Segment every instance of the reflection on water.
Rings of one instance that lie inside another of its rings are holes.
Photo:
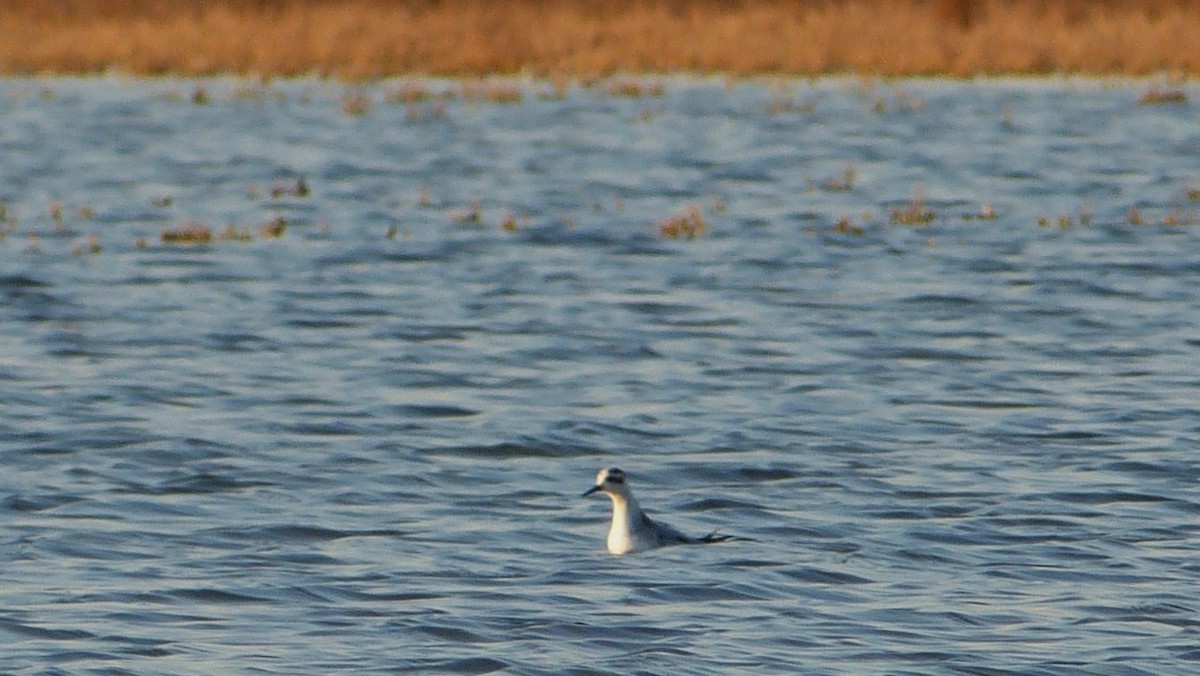
[[[877,673],[1185,670],[1196,658],[1196,530],[1198,331],[1197,136],[1188,105],[1138,106],[1136,86],[1080,82],[908,83],[883,88],[835,80],[778,88],[672,79],[661,96],[625,99],[583,89],[511,103],[454,100],[389,104],[379,84],[367,111],[345,111],[336,86],[302,80],[250,91],[235,82],[129,81],[114,79],[3,82],[0,273],[0,506],[5,567],[0,577],[4,672],[395,671]],[[758,540],[613,558],[604,551],[607,506],[577,498],[606,464],[633,474],[645,508],[690,532],[718,528]]]

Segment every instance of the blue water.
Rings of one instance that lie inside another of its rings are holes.
[[[391,82],[353,92],[328,82],[126,80],[115,78],[0,81],[0,323],[0,671],[7,673],[767,673],[1152,674],[1193,672],[1200,661],[1200,455],[1200,131],[1193,105],[1138,105],[1147,83],[1067,80],[742,83],[668,78],[663,96],[632,98],[526,82],[520,103],[463,98],[458,82],[426,82],[451,99],[390,103]],[[604,549],[608,500],[579,498],[601,466],[622,466],[648,512],[696,535],[716,529],[756,540],[611,557]],[[659,224],[695,208],[707,226],[695,239],[663,237]],[[162,240],[185,223],[208,227],[215,239],[199,245]],[[270,238],[262,226],[282,217],[285,231]],[[342,102],[365,95],[365,115]]]

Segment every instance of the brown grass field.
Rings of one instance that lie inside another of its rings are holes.
[[[127,72],[137,74],[297,76],[314,74],[354,80],[410,74],[468,76],[522,72],[543,77],[595,77],[620,72],[675,72],[804,75],[851,73],[877,76],[1030,74],[1195,75],[1200,73],[1200,0],[601,0],[5,0],[0,7],[0,74]]]

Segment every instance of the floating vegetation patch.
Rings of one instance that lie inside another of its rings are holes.
[[[419,122],[426,119],[433,119],[446,117],[447,112],[447,108],[444,101],[438,101],[433,103],[424,105],[412,104],[405,105],[405,119],[409,122]]]
[[[662,81],[633,76],[621,76],[606,81],[602,87],[602,91],[608,96],[616,98],[660,97],[665,93],[665,86]]]
[[[212,242],[214,238],[212,230],[207,226],[199,222],[189,221],[172,228],[164,228],[160,234],[160,241],[165,244],[206,244]]]
[[[850,162],[844,169],[840,176],[830,178],[823,182],[822,186],[827,190],[838,192],[848,192],[854,190],[857,174],[857,170],[854,164]]]
[[[79,257],[89,255],[95,255],[101,253],[103,249],[97,235],[93,234],[88,236],[83,243],[72,247],[71,251],[72,255]]]
[[[791,93],[784,91],[776,91],[764,105],[765,111],[771,115],[777,115],[793,113],[811,113],[817,108],[814,100],[797,101]]]
[[[964,215],[964,220],[996,220],[999,216],[994,207],[989,202],[983,202],[975,213]]]
[[[890,223],[917,226],[927,225],[933,222],[936,217],[935,210],[926,203],[922,192],[918,189],[914,192],[914,196],[904,205],[892,207],[889,212]]]
[[[853,219],[847,216],[841,216],[835,223],[832,229],[835,233],[859,236],[865,234],[865,227],[854,223]]]
[[[1180,207],[1176,206],[1165,215],[1162,222],[1163,225],[1169,227],[1192,226],[1200,224],[1200,218],[1194,210],[1185,210]]]
[[[262,236],[270,238],[279,238],[284,234],[289,224],[284,217],[280,216],[270,220],[263,224],[260,229]]]
[[[682,212],[671,216],[660,222],[658,230],[661,236],[673,239],[696,239],[708,231],[708,225],[703,214],[703,210],[697,205],[691,205]]]
[[[454,222],[463,225],[479,225],[483,222],[481,204],[478,202],[474,202],[468,208],[451,212],[451,217]]]
[[[364,90],[356,89],[344,93],[341,100],[341,107],[344,114],[351,116],[363,116],[370,112],[372,101],[370,97]]]
[[[501,230],[508,232],[514,232],[518,230],[520,224],[516,216],[509,212],[501,221],[500,226]]]
[[[220,233],[219,238],[222,241],[250,242],[253,238],[248,228],[235,226],[233,223],[229,223],[224,230]]]
[[[1148,88],[1138,97],[1138,105],[1187,104],[1189,99],[1183,89],[1166,87],[1156,85]]]
[[[521,102],[523,98],[523,93],[519,85],[512,81],[501,79],[463,82],[461,86],[463,99],[470,102],[479,101],[500,104],[512,104]]]
[[[1077,223],[1076,218],[1070,215],[1064,214],[1053,219],[1045,215],[1038,216],[1038,226],[1041,228],[1050,228],[1057,224],[1058,229],[1065,230],[1073,228]]]
[[[469,187],[465,198],[431,194],[431,187],[457,192],[463,188],[446,186],[441,168],[408,170],[398,154],[398,173],[367,171],[365,189],[335,173],[327,190],[316,191],[301,171],[324,172],[305,158],[264,170],[260,176],[227,178],[214,195],[211,186],[146,177],[147,184],[133,187],[133,204],[92,205],[78,201],[96,196],[16,195],[24,220],[18,223],[16,208],[0,201],[0,241],[12,251],[28,240],[28,251],[94,255],[124,248],[146,249],[157,242],[183,246],[285,239],[290,228],[302,239],[331,239],[329,217],[349,229],[360,227],[377,239],[397,240],[464,235],[448,225],[470,226],[470,237],[519,232],[530,223],[529,209],[540,212],[537,241],[578,228],[609,227],[614,220],[637,227],[631,235],[654,233],[665,239],[695,240],[704,236],[728,209],[718,191],[750,206],[730,222],[746,229],[732,236],[753,236],[754,228],[793,228],[809,234],[855,236],[906,243],[917,240],[885,225],[930,226],[922,235],[930,243],[951,227],[959,228],[945,241],[966,241],[985,232],[981,222],[1005,219],[1005,226],[1064,231],[1082,230],[1096,220],[1108,229],[1133,226],[1177,228],[1200,225],[1200,175],[1172,168],[1175,185],[1165,194],[1158,188],[1136,195],[1087,187],[1082,194],[1085,206],[1075,211],[1062,207],[1063,194],[1054,193],[1041,208],[998,184],[995,203],[967,193],[993,184],[965,188],[954,182],[938,183],[939,200],[931,204],[919,185],[906,200],[902,193],[881,196],[873,190],[889,176],[888,155],[854,154],[856,146],[802,155],[798,171],[815,170],[817,174],[788,174],[788,193],[759,213],[763,184],[781,179],[771,163],[726,167],[720,147],[690,162],[691,143],[653,169],[656,173],[686,172],[686,182],[669,175],[661,184],[684,201],[659,212],[646,209],[646,204],[661,204],[662,195],[646,189],[625,190],[625,180],[589,182],[585,190],[556,192],[554,205],[538,206],[521,191],[489,194],[487,185]],[[481,106],[510,104],[550,87],[564,92],[577,81],[495,77],[456,82],[411,80],[392,85],[331,85],[318,103],[329,118],[339,119],[339,105],[359,99],[368,107],[381,96],[406,108],[379,108],[376,123],[394,124],[406,109],[420,115],[462,110],[457,103],[470,98]],[[830,115],[870,116],[861,107],[883,100],[884,110],[921,111],[921,98],[886,80],[849,79],[836,85],[849,92],[848,100],[828,100],[835,112],[823,111],[812,120],[771,120],[758,108],[772,91],[779,101],[794,101],[787,89],[767,89],[746,100],[737,115],[755,115],[776,130],[813,130]],[[1143,105],[1186,103],[1188,95],[1172,86],[1154,85],[1143,91],[1124,86],[1113,104],[1119,113],[1187,121],[1188,109],[1131,110],[1134,95]],[[599,96],[637,97],[663,95],[662,80],[637,76],[608,76],[587,81],[587,91]],[[210,106],[228,105],[236,116],[245,113],[218,80],[179,89],[178,101],[186,101],[189,90]],[[531,180],[542,180],[551,164],[535,153],[507,166]],[[605,108],[624,116],[642,109],[648,123],[669,104],[663,101],[635,101]],[[330,211],[348,199],[372,201],[350,218]],[[511,115],[554,115],[559,106],[537,104]],[[981,115],[986,128],[996,131],[999,101]],[[1018,182],[1043,178],[1036,170],[1011,172]],[[135,229],[123,240],[98,226]],[[434,136],[453,133],[455,124],[428,129]],[[581,94],[562,109],[588,105],[587,94]],[[1011,126],[1012,103],[1003,103],[1004,126]],[[659,129],[637,129],[636,136],[653,140]],[[885,120],[881,122],[904,133],[906,120]],[[236,203],[240,184],[254,204]],[[871,173],[864,179],[856,162],[870,163]],[[45,96],[33,87],[12,96]],[[930,114],[947,114],[941,98]],[[1093,218],[1090,199],[1103,200]],[[792,143],[792,136],[777,136],[773,143]],[[427,130],[404,129],[414,139]],[[519,243],[535,238],[512,237],[505,241]],[[692,106],[693,90],[680,98]],[[923,168],[905,165],[906,176]],[[1032,192],[1029,201],[1050,193]],[[287,101],[308,101],[293,94]],[[1003,231],[988,228],[987,237]],[[322,91],[312,84],[305,92]],[[547,146],[559,141],[551,134]]]
[[[407,81],[388,91],[384,94],[384,100],[389,103],[406,104],[420,103],[434,99],[435,93],[425,85],[416,81]]]
[[[293,183],[277,183],[273,185],[270,193],[272,198],[277,199],[290,196],[300,198],[308,197],[311,193],[309,186],[304,178],[299,178]]]

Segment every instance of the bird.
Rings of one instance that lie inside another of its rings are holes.
[[[643,512],[628,486],[626,473],[619,468],[609,467],[598,471],[595,485],[583,493],[582,498],[602,491],[611,498],[613,506],[612,520],[606,543],[608,551],[615,556],[666,546],[685,544],[709,544],[744,538],[736,538],[730,535],[720,535],[715,531],[699,538],[693,538],[664,523],[654,521]]]

